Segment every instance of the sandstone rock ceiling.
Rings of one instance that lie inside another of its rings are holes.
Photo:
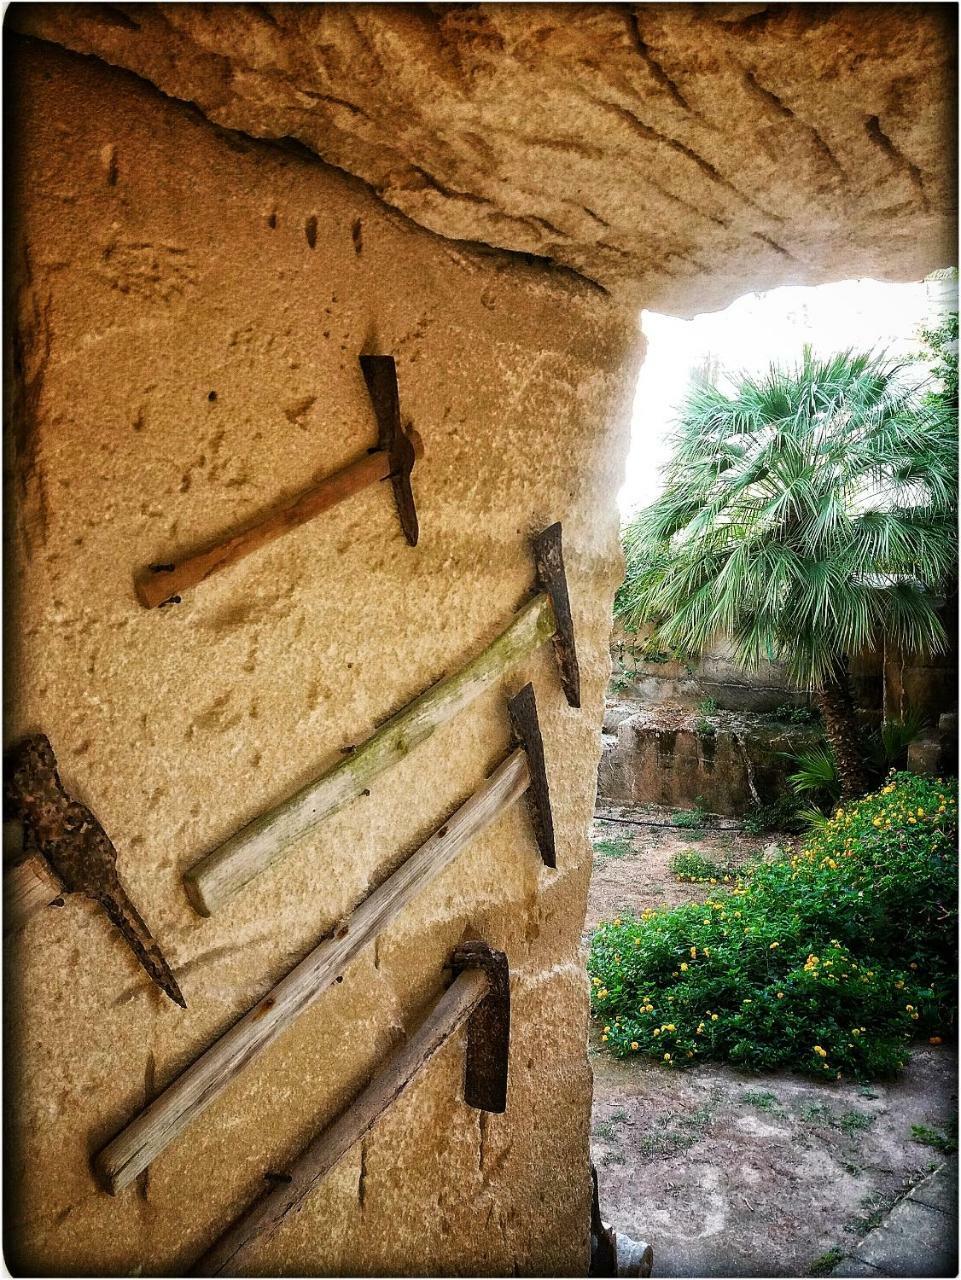
[[[870,274],[908,280],[954,262],[954,5],[528,5],[46,4],[13,6],[7,17],[19,30],[104,59],[152,81],[167,95],[192,102],[214,122],[259,138],[292,139],[370,185],[387,204],[440,235],[545,257],[630,300],[685,315],[719,306],[748,289]]]

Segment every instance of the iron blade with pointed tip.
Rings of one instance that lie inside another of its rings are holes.
[[[556,628],[552,641],[561,681],[568,704],[576,709],[580,707],[580,679],[561,538],[561,525],[558,521],[534,537],[533,546],[538,587],[549,595],[553,606]]]
[[[514,741],[522,747],[527,755],[530,779],[526,797],[536,840],[544,863],[551,868],[556,867],[556,853],[554,829],[542,737],[540,729],[533,684],[529,683],[507,702]]]
[[[22,822],[34,845],[67,893],[79,893],[97,901],[129,946],[146,973],[171,1000],[186,1009],[186,1003],[175,978],[146,925],[126,893],[116,869],[117,851],[94,814],[64,790],[52,745],[45,734],[36,734],[22,741],[14,751],[7,777],[5,799],[9,814]]]
[[[391,460],[390,478],[401,527],[408,544],[416,547],[419,534],[418,521],[410,479],[416,457],[414,445],[401,420],[398,384],[394,357],[381,355],[361,355],[359,359],[378,424],[379,448],[388,454]]]

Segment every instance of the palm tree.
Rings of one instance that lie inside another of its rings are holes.
[[[799,368],[771,368],[763,377],[743,377],[731,395],[705,382],[693,385],[682,409],[664,494],[628,524],[624,538],[628,574],[615,602],[615,614],[630,627],[654,622],[654,639],[673,648],[697,653],[722,636],[732,641],[737,660],[749,668],[764,660],[783,660],[797,683],[814,691],[846,796],[863,793],[870,785],[866,751],[853,705],[847,670],[848,656],[884,640],[916,653],[944,651],[946,635],[937,610],[937,588],[950,575],[955,561],[957,492],[956,423],[953,416],[906,379],[901,366],[887,358],[849,352],[819,360],[806,348]]]

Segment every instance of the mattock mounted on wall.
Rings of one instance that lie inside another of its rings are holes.
[[[268,515],[214,546],[174,563],[152,565],[135,579],[136,598],[147,608],[178,602],[181,593],[244,559],[248,555],[377,481],[390,479],[401,527],[408,544],[415,546],[418,540],[418,522],[410,479],[415,460],[423,454],[422,440],[414,430],[406,430],[401,420],[395,358],[381,355],[363,355],[359,360],[378,424],[379,442],[367,455],[329,476],[299,496],[293,503]]]
[[[14,751],[7,773],[5,800],[9,818],[22,825],[24,859],[4,872],[5,927],[21,925],[38,910],[64,894],[79,893],[93,899],[102,907],[153,982],[175,1003],[186,1009],[186,1003],[170,968],[144,922],[122,886],[116,869],[117,851],[93,813],[65,791],[59,776],[55,754],[47,737],[41,733],[24,739]]]
[[[206,854],[184,874],[184,887],[193,906],[201,915],[210,916],[257,876],[285,857],[289,848],[317,824],[366,792],[372,780],[404,759],[410,750],[423,742],[544,641],[552,639],[560,680],[570,706],[580,707],[580,682],[559,523],[555,523],[533,538],[537,593],[516,615],[513,621],[484,651],[458,672],[434,685],[385,722],[375,733],[337,764],[274,809],[259,816],[217,848]]]
[[[306,1147],[273,1185],[242,1213],[190,1269],[190,1276],[255,1275],[256,1253],[358,1141],[364,1138],[423,1068],[466,1021],[464,1100],[469,1107],[499,1113],[505,1111],[509,1061],[510,1025],[509,969],[506,955],[480,940],[469,940],[455,948],[449,964],[456,977],[407,1041],[389,1057],[363,1090]]]
[[[521,731],[523,739],[475,792],[326,938],[218,1040],[211,1045],[95,1157],[94,1169],[102,1186],[114,1194],[124,1189],[187,1127],[192,1123],[257,1056],[276,1041],[332,984],[341,980],[346,966],[391,923],[405,906],[454,860],[457,854],[530,788],[532,801],[541,811],[533,825],[543,862],[554,857],[552,835],[549,847],[539,843],[553,829],[546,775],[541,778],[536,789],[531,786],[533,776],[543,770],[543,755],[533,698],[521,691],[533,717]],[[479,1061],[472,1074],[471,1095],[496,1111],[505,1086],[494,1084],[493,1069]],[[495,1038],[493,1021],[485,1034]]]

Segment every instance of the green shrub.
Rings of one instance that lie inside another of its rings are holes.
[[[681,881],[693,883],[709,884],[732,883],[742,869],[730,862],[716,862],[691,848],[680,851],[671,858],[669,865],[670,871]]]
[[[598,840],[593,843],[594,856],[600,859],[608,858],[617,860],[632,855],[633,847],[629,839],[619,837]]]
[[[770,718],[780,723],[788,723],[798,725],[820,725],[821,721],[820,715],[814,707],[789,703],[778,705],[770,714]]]
[[[716,887],[706,902],[604,923],[593,936],[589,965],[594,1013],[603,1023],[602,1039],[618,1057],[640,1052],[676,1065],[699,1060],[723,1060],[753,1071],[787,1067],[825,1078],[893,1075],[905,1062],[909,1039],[922,1033],[937,1041],[953,1017],[957,906],[957,790],[939,781],[899,772],[877,792],[835,813],[791,859],[753,867],[750,879]]]
[[[768,803],[755,804],[742,816],[741,825],[745,833],[756,836],[771,832],[797,832],[804,829],[805,823],[800,805],[796,797],[789,795]]]
[[[677,828],[694,831],[702,829],[706,825],[709,816],[701,804],[699,799],[699,803],[690,809],[679,809],[674,811],[672,815],[672,825]]]

